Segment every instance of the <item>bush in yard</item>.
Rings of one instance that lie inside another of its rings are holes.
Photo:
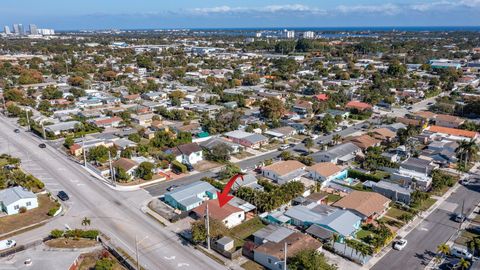
[[[81,233],[81,237],[83,238],[92,239],[96,239],[99,234],[99,231],[95,230],[86,230]]]
[[[172,165],[172,169],[178,172],[182,173],[186,173],[187,171],[187,167],[183,164],[179,162],[176,160],[175,160],[170,164]]]
[[[99,260],[98,260],[95,265],[94,269],[97,270],[112,270],[115,263],[111,260],[107,258],[103,258]]]
[[[26,213],[27,212],[27,208],[25,207],[20,207],[19,209],[19,213]]]
[[[64,235],[64,231],[63,230],[55,229],[50,232],[50,236],[55,239],[58,238],[62,237]]]
[[[56,206],[52,207],[48,212],[47,215],[50,216],[54,216],[56,212],[60,209],[60,205],[57,201]]]

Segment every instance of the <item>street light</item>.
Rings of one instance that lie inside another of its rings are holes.
[[[135,244],[136,256],[137,266],[137,270],[140,270],[139,254],[138,249],[138,244],[147,239],[148,237],[148,235],[143,238],[142,240],[138,241],[137,239],[137,235],[135,235]]]

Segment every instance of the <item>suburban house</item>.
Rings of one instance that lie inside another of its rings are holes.
[[[387,128],[378,128],[371,131],[371,137],[372,137],[378,140],[385,141],[391,141],[396,137],[396,133],[391,130]]]
[[[221,221],[228,228],[232,228],[242,223],[245,219],[245,212],[241,209],[235,206],[233,206],[228,203],[221,207],[220,207],[217,199],[207,201],[194,209],[193,208],[193,213],[199,218],[203,218],[206,214],[206,208],[208,204],[209,217],[216,220]]]
[[[301,176],[305,175],[307,173],[305,170],[307,166],[298,161],[294,160],[288,160],[284,161],[281,161],[262,168],[262,174],[263,176],[272,180],[279,184],[284,184],[288,182],[293,181],[299,180]]]
[[[437,139],[443,138],[451,140],[459,141],[464,140],[468,140],[472,139],[477,140],[478,138],[478,133],[474,131],[471,131],[453,128],[444,127],[435,125],[428,126],[425,130],[432,134],[431,138],[432,140]]]
[[[17,186],[9,188],[0,191],[0,209],[8,215],[13,215],[19,213],[21,208],[25,208],[27,210],[33,209],[38,207],[38,200],[36,195],[32,192],[20,186]]]
[[[342,164],[347,163],[355,158],[357,154],[361,153],[361,149],[357,146],[350,142],[348,142],[343,144],[337,145],[325,151],[315,153],[311,155],[311,156],[315,162],[330,162],[336,164]]]
[[[434,164],[432,160],[429,160],[412,157],[410,157],[404,161],[400,164],[400,168],[405,170],[409,170],[421,173],[428,175],[430,175],[433,170],[438,168],[438,166]]]
[[[326,183],[336,179],[343,179],[347,177],[347,170],[333,163],[329,162],[321,162],[311,166],[306,169],[309,173],[309,177],[313,179],[322,183],[322,185],[326,184]]]
[[[293,111],[296,113],[305,117],[311,114],[313,110],[313,103],[309,101],[301,100],[297,100],[294,105],[293,107]]]
[[[203,152],[201,147],[196,143],[189,143],[187,144],[179,145],[179,146],[166,150],[165,153],[174,155],[176,160],[181,163],[183,164],[187,164],[192,165],[196,164],[200,161],[203,160]]]
[[[259,148],[263,145],[268,143],[268,138],[260,134],[252,133],[247,132],[239,130],[235,130],[235,131],[228,132],[224,134],[227,138],[228,138],[233,142],[242,145],[246,147],[255,148]]]
[[[374,181],[371,186],[373,191],[379,193],[395,202],[401,202],[406,204],[410,204],[411,200],[411,194],[413,190],[407,187],[404,187],[397,184],[385,181],[380,181],[376,183]]]
[[[281,127],[269,130],[265,132],[265,134],[272,137],[273,138],[275,138],[283,140],[288,139],[292,137],[297,134],[297,130],[294,128],[290,126],[283,126],[285,127]]]
[[[120,158],[112,163],[113,168],[122,168],[128,175],[133,176],[135,172],[135,171],[138,167],[139,164],[135,161],[127,158]]]
[[[457,128],[462,124],[464,123],[464,120],[458,117],[450,115],[442,114],[439,114],[434,117],[435,125],[450,128]]]
[[[349,210],[353,212],[364,219],[365,221],[369,222],[380,217],[388,210],[391,200],[382,195],[378,193],[372,192],[358,191],[354,191],[333,204],[333,206]]]
[[[236,190],[241,187],[248,187],[258,191],[263,191],[264,189],[264,187],[262,185],[258,184],[258,180],[254,174],[249,173],[242,176],[242,177],[237,179],[234,183],[232,187],[232,190]]]
[[[154,115],[153,113],[147,113],[143,114],[132,114],[131,116],[131,120],[136,124],[145,127],[150,127],[153,121],[153,119],[152,119]]]
[[[245,148],[239,144],[235,143],[232,142],[224,138],[219,137],[215,137],[199,143],[201,147],[205,148],[205,149],[210,151],[211,150],[215,147],[223,144],[229,147],[230,151],[230,154],[233,154],[241,152]]]
[[[212,199],[217,199],[217,189],[210,184],[202,181],[199,181],[179,188],[173,191],[165,193],[165,197],[164,198],[165,202],[174,208],[184,211],[189,211],[201,205],[204,201]]]
[[[69,132],[73,131],[76,125],[81,123],[78,121],[69,121],[67,122],[63,122],[56,124],[45,126],[45,130],[48,132],[52,133],[54,135],[59,135],[63,132]]]
[[[372,110],[372,105],[370,105],[370,104],[358,101],[351,101],[347,103],[345,107],[348,109],[352,110],[356,110],[360,112],[366,111],[368,110]]]
[[[363,150],[365,150],[371,147],[379,146],[381,142],[381,141],[374,138],[366,134],[358,136],[357,136],[350,138],[349,138],[346,140],[354,144]]]
[[[95,126],[103,128],[111,128],[120,126],[120,125],[123,120],[122,118],[116,116],[114,117],[110,117],[99,119],[92,121]]]
[[[286,243],[288,247],[287,258],[295,256],[299,252],[303,250],[308,249],[319,250],[322,246],[320,242],[312,237],[308,235],[298,232],[293,232],[281,240],[277,242],[267,241],[254,249],[254,261],[269,269],[276,270],[280,270],[285,269],[284,266],[285,253],[284,249]]]
[[[307,206],[301,205],[293,206],[286,211],[284,215],[290,218],[290,223],[303,228],[307,228],[313,224],[316,224],[329,230],[343,237],[354,236],[360,227],[362,218],[349,210],[345,210],[322,204],[317,204],[313,203]]]

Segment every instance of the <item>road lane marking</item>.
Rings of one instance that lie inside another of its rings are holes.
[[[164,256],[165,259],[168,260],[173,260],[177,257],[174,256],[168,257]]]

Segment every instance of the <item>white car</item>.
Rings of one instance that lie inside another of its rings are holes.
[[[16,246],[16,242],[13,240],[4,240],[0,241],[0,250],[3,250],[15,247]]]
[[[473,256],[467,249],[458,247],[453,247],[450,252],[451,255],[455,257],[462,258],[467,260],[471,260],[473,257]]]
[[[395,240],[395,244],[394,242],[393,248],[397,250],[403,250],[407,244],[409,242],[405,239],[400,239],[396,241]]]
[[[281,145],[278,150],[280,150],[280,151],[288,149],[290,146],[287,144],[283,144],[285,145]]]

